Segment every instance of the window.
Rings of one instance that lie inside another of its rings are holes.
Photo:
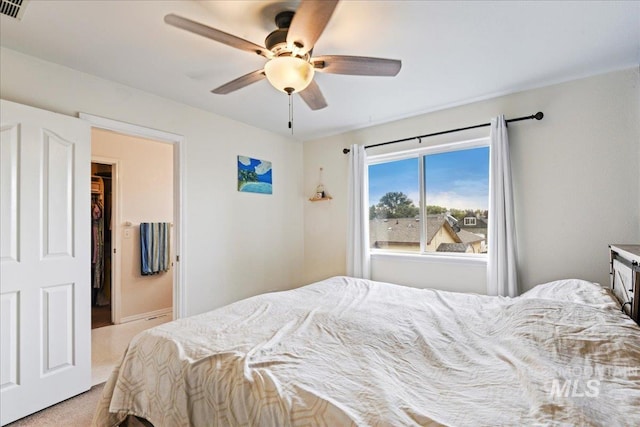
[[[370,242],[372,248],[399,251],[420,252],[420,211],[419,207],[420,197],[419,184],[420,180],[419,161],[417,157],[404,159],[369,165],[369,222]]]
[[[475,226],[476,224],[476,218],[474,217],[465,217],[464,220],[464,225],[467,226]]]
[[[487,249],[489,158],[488,138],[421,149],[388,155],[372,156],[368,158],[369,186],[369,237],[372,250],[417,253],[461,254],[465,253],[478,254],[486,253]]]

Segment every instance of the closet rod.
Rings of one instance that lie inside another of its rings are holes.
[[[418,139],[421,143],[421,139],[424,138],[446,134],[477,128],[489,126],[492,124],[490,123],[485,123],[476,125],[460,128],[443,131],[422,135],[406,138],[385,142],[376,144],[368,145],[364,147],[365,149],[387,145],[402,142]],[[541,112],[537,112],[536,114],[507,120],[505,121],[508,123],[525,120],[533,120],[531,119],[541,120],[545,115]],[[346,148],[342,150],[344,154],[348,154],[350,151],[350,149]]]

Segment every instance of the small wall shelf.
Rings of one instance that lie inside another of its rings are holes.
[[[316,190],[315,195],[308,199],[313,202],[330,200],[333,198],[325,191],[325,187],[322,183],[322,177],[323,169],[321,166],[319,169],[319,175],[318,184],[316,188]]]
[[[326,197],[318,198],[309,198],[309,201],[314,202],[323,201],[332,200],[332,197],[330,196],[324,196]]]

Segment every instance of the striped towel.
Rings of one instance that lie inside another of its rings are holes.
[[[155,222],[151,223],[140,223],[141,275],[151,275],[169,271],[170,264],[170,223],[164,222]]]

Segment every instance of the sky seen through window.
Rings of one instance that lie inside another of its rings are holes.
[[[489,147],[474,148],[427,155],[425,157],[425,176],[427,199],[425,204],[440,206],[452,209],[488,210]],[[377,204],[382,196],[389,192],[403,192],[413,201],[414,205],[419,206],[419,181],[418,158],[410,158],[401,160],[369,165],[369,206]]]

